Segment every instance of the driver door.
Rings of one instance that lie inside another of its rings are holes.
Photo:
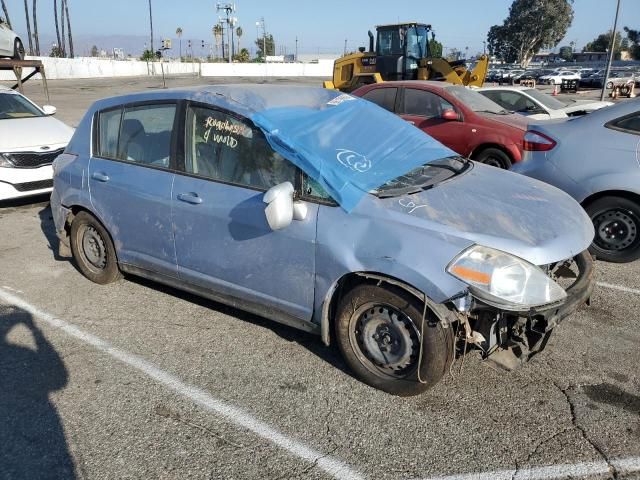
[[[265,314],[275,311],[303,320],[312,318],[315,272],[316,223],[318,206],[309,202],[306,219],[299,221],[295,220],[287,227],[273,232],[268,225],[265,215],[264,193],[273,186],[288,181],[295,186],[300,175],[297,168],[272,150],[261,131],[245,120],[222,111],[190,104],[187,109],[186,124],[184,174],[176,174],[172,202],[172,212],[179,277],[192,284],[215,291],[244,309]]]

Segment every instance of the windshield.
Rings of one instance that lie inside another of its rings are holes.
[[[412,26],[408,27],[399,27],[380,29],[378,30],[377,55],[404,55],[406,46],[406,54],[411,57],[418,58],[423,58],[429,55],[427,54],[428,42],[427,44],[428,35],[427,28],[423,26]]]
[[[0,120],[5,119],[9,119],[33,117],[40,117],[45,115],[40,110],[23,97],[19,95],[11,93],[0,94]]]
[[[527,89],[526,92],[527,94],[542,104],[546,107],[553,110],[557,110],[566,107],[566,105],[558,100],[552,97],[547,94],[541,92],[536,89]]]
[[[450,178],[466,170],[472,164],[467,160],[458,156],[452,157],[444,158],[416,168],[409,172],[387,182],[377,189],[371,192],[380,198],[385,198],[413,194],[433,187],[441,182]]]
[[[490,113],[497,114],[504,114],[509,113],[496,103],[479,93],[462,86],[451,85],[453,86],[444,87],[448,92],[454,96],[474,112]]]

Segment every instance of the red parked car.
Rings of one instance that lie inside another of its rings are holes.
[[[352,94],[371,101],[388,110],[399,115],[462,156],[490,165],[507,169],[513,164],[521,160],[524,138],[527,128],[527,121],[525,117],[511,113],[474,90],[464,87],[436,81],[398,81],[367,85],[356,90]]]

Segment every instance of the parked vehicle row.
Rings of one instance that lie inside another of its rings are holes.
[[[98,101],[89,109],[65,151],[54,163],[55,178],[51,204],[62,255],[71,253],[82,274],[101,285],[118,279],[123,271],[227,303],[321,336],[327,345],[333,337],[350,369],[365,383],[397,395],[415,395],[434,385],[449,369],[460,340],[496,364],[512,370],[544,349],[555,327],[589,298],[593,285],[593,262],[586,250],[594,237],[593,225],[580,206],[566,194],[542,182],[465,159],[395,115],[367,101],[331,90],[259,85],[249,87],[219,86],[142,93]],[[429,93],[433,87],[402,82],[395,93],[394,108],[411,95]],[[471,92],[479,102],[489,101],[476,92],[463,89],[443,92],[450,101],[437,107],[453,119],[455,100]]]

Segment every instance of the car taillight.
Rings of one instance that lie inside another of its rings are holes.
[[[539,132],[533,131],[528,131],[524,136],[523,149],[526,151],[548,151],[554,148],[558,144],[553,139]]]

